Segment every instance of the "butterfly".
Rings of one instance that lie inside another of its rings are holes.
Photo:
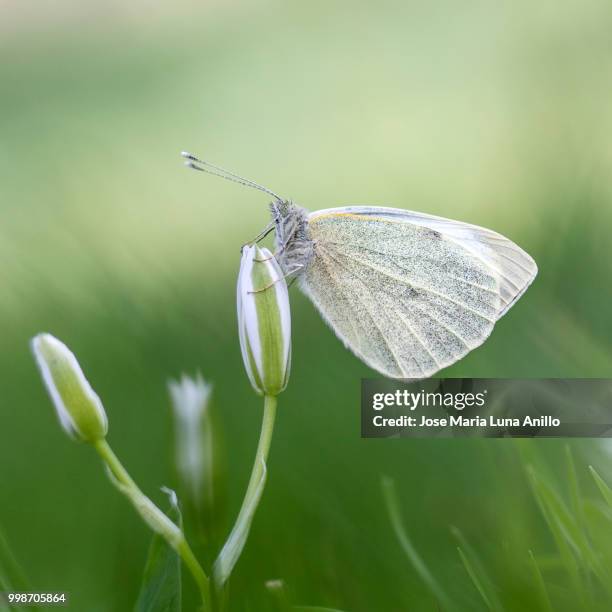
[[[270,205],[272,221],[254,241],[275,230],[276,258],[285,276],[294,279],[344,345],[366,364],[386,377],[405,379],[425,379],[456,362],[485,341],[498,321],[524,293],[537,275],[537,265],[525,251],[504,236],[482,227],[414,211],[378,206],[347,206],[310,212],[264,187],[187,153],[183,153],[189,166],[265,192],[274,198]]]

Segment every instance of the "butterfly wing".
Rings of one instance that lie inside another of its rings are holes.
[[[528,287],[538,270],[530,256],[503,236],[483,228],[427,215],[391,208],[355,206],[318,211],[308,216],[310,235],[315,244],[315,254],[301,278],[301,286],[342,341],[363,361],[386,376],[397,378],[424,378],[453,363],[478,346],[488,337],[497,319],[503,315]]]

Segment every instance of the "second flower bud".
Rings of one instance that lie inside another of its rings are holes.
[[[243,250],[237,286],[237,303],[239,334],[242,355],[249,380],[258,394],[275,396],[285,388],[289,376],[291,356],[291,328],[288,289],[281,269],[273,255],[268,249],[247,245]]]

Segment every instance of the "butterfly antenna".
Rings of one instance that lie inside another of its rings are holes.
[[[282,198],[269,189],[251,180],[238,175],[206,161],[202,160],[191,154],[183,151],[181,154],[185,159],[185,165],[190,168],[199,171],[208,173],[245,186],[259,190],[272,196],[282,202]]]

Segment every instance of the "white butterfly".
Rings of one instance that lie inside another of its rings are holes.
[[[351,351],[368,365],[387,377],[420,379],[429,377],[458,360],[485,341],[496,323],[526,290],[537,275],[537,265],[528,254],[510,240],[493,231],[473,225],[416,212],[376,206],[351,206],[321,210],[311,213],[261,186],[184,153],[190,166],[264,191],[276,198],[271,204],[272,222],[257,239],[274,229],[276,237],[276,257],[286,276],[297,278],[300,286],[336,334]]]

